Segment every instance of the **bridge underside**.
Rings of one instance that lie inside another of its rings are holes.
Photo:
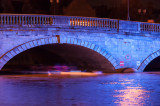
[[[158,56],[158,57],[154,59],[148,64],[144,70],[144,72],[151,72],[156,71],[160,71],[160,56]]]
[[[71,44],[48,44],[50,45],[45,45],[32,48],[21,53],[11,59],[2,69],[3,70],[8,70],[8,69],[13,71],[22,70],[33,70],[37,68],[38,66],[38,70],[48,70],[46,69],[52,66],[59,65],[75,66],[78,70],[86,70],[89,72],[95,70],[100,70],[104,72],[114,72],[115,69],[113,65],[104,57],[98,53],[92,50],[85,47],[80,46]]]

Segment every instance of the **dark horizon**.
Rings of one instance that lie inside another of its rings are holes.
[[[92,9],[94,11],[93,14],[88,16],[83,13],[85,12],[81,10],[82,8],[79,9],[77,13],[78,14],[67,14],[64,12],[65,8],[68,8],[72,2],[74,0],[60,0],[58,4],[54,3],[52,4],[51,5],[50,0],[28,0],[29,2],[24,1],[26,0],[8,0],[6,4],[5,5],[5,0],[0,0],[2,6],[0,6],[0,13],[7,13],[26,14],[41,14],[60,15],[77,16],[92,17],[107,18],[116,19],[127,20],[127,2],[128,0],[91,0],[86,0]],[[131,21],[138,21],[147,22],[148,20],[152,20],[157,23],[160,23],[160,17],[159,12],[160,14],[160,8],[159,3],[160,5],[160,0],[130,0],[128,1],[130,1],[130,6],[129,11],[130,9],[130,17]],[[83,3],[79,4],[82,5],[83,5]],[[5,8],[5,7],[9,7],[10,8]]]

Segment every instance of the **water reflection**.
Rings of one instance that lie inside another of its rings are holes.
[[[110,74],[101,76],[95,75],[84,75],[73,77],[74,74],[70,75],[59,75],[61,76],[55,75],[49,76],[44,74],[32,75],[24,75],[0,76],[0,106],[159,106],[160,102],[159,100],[160,96],[160,91],[159,87],[160,83],[159,78],[160,80],[160,74],[148,74],[144,75],[138,74],[128,74],[130,75],[122,74]]]
[[[147,92],[150,92],[143,89],[140,87],[126,87],[126,89],[124,90],[118,90],[115,92],[121,93],[113,97],[118,97],[118,100],[114,103],[118,103],[122,106],[137,105],[141,105],[145,104],[145,101],[146,97],[149,98],[149,95],[147,95]]]
[[[147,87],[149,86],[147,82],[151,82],[148,80],[150,80],[153,78],[149,79],[149,76],[146,76],[147,80],[140,75],[138,74],[131,74],[129,75],[119,75],[121,76],[113,75],[111,81],[107,81],[104,83],[103,84],[105,87],[105,89],[111,88],[114,92],[111,94],[113,94],[112,98],[113,98],[114,105],[123,106],[141,106],[145,105],[144,106],[148,105],[149,102],[150,106],[152,104],[150,95],[151,97],[152,90]],[[157,86],[155,85],[154,85],[155,87]]]

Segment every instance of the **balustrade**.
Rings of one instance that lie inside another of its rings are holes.
[[[160,32],[160,24],[148,23],[141,23],[140,27],[141,29],[141,31],[146,32]]]
[[[0,14],[0,24],[3,25],[22,25],[20,24],[27,25],[48,25],[52,24],[52,18],[51,16],[39,15],[14,15],[10,14],[12,15],[8,14],[6,15],[2,14],[1,16]]]
[[[108,19],[94,18],[84,17],[80,17],[64,16],[59,16],[43,15],[27,15],[11,14],[1,14],[0,17],[0,25],[66,25],[71,26],[84,27],[101,28],[114,29],[118,29],[119,25],[118,27],[118,20]]]
[[[120,30],[125,30],[125,28],[133,29],[132,28],[133,26],[130,26],[128,23],[128,21],[118,20],[104,18],[100,18],[82,17],[65,16],[61,16],[43,15],[32,15],[14,14],[0,14],[0,25],[52,25],[68,26],[79,27],[94,28],[107,29],[111,30],[115,30],[119,31],[119,26],[120,28]],[[142,32],[160,32],[160,24],[151,23],[135,22],[131,22],[136,24],[135,26],[139,26],[140,24],[140,29],[137,29],[137,31]],[[127,26],[129,27],[126,27]]]
[[[87,27],[103,28],[108,28],[117,29],[118,27],[118,20],[106,19],[91,18],[79,17],[70,17],[70,26],[74,26]]]

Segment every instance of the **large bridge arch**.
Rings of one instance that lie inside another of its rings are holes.
[[[147,66],[147,64],[148,66],[150,62],[159,56],[160,56],[160,50],[157,50],[159,51],[154,52],[147,57],[141,64],[138,69],[138,72],[143,72],[144,70]]]
[[[113,66],[113,67],[117,68],[116,67],[118,64],[117,59],[116,59],[108,52],[104,49],[95,44],[94,44],[90,42],[75,38],[61,37],[58,36],[54,37],[50,37],[37,39],[26,42],[15,47],[8,51],[0,57],[0,71],[6,63],[15,56],[22,52],[34,47],[37,47],[42,45],[53,44],[57,43],[64,44],[73,44],[81,46],[86,47],[93,50],[97,52],[106,58]]]

